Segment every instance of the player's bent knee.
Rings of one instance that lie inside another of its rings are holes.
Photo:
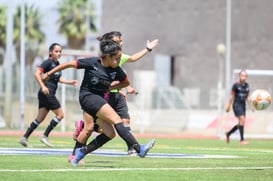
[[[130,120],[128,119],[122,119],[124,125],[130,125]]]
[[[59,118],[57,119],[61,121],[64,117],[64,114],[60,114],[55,117]]]
[[[108,132],[110,131],[104,133],[108,138],[113,139],[116,135],[114,131]]]
[[[89,125],[84,125],[84,129],[82,131],[86,136],[90,136],[93,130],[93,126],[94,128],[93,124]]]

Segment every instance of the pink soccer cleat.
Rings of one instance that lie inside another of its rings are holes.
[[[82,130],[84,126],[84,124],[83,120],[77,120],[75,123],[75,130],[73,134],[73,138],[76,142],[77,138]]]
[[[73,160],[75,156],[71,154],[70,156],[69,154],[68,161],[69,163]]]
[[[244,141],[240,141],[240,144],[244,145],[248,144],[248,142],[243,140]]]
[[[69,155],[68,160],[68,161],[70,164],[73,159],[74,159],[75,155],[71,155],[73,154]],[[80,160],[79,163],[80,164],[84,164],[85,163],[84,160]]]

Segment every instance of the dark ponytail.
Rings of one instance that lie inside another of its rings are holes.
[[[111,40],[102,40],[100,43],[101,56],[103,59],[106,55],[110,55],[111,57],[114,56],[119,52],[117,51],[121,51],[121,48],[119,44]]]
[[[96,38],[98,41],[106,40],[110,40],[114,37],[121,37],[122,36],[121,32],[117,31],[113,31],[106,33],[103,35]]]

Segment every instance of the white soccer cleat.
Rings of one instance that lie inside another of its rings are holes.
[[[40,139],[40,143],[41,142],[47,146],[50,147],[54,147],[54,145],[53,145],[48,141],[48,137],[47,137],[43,135]]]
[[[31,147],[31,146],[28,142],[27,138],[23,137],[21,137],[19,141],[20,144],[25,147]]]

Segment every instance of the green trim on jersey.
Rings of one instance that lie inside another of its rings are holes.
[[[122,65],[128,61],[129,57],[129,55],[123,54],[122,55],[120,59],[119,66],[122,67]],[[119,91],[120,90],[114,89],[109,92],[115,93]]]
[[[123,54],[122,55],[120,59],[119,66],[122,67],[122,65],[128,61],[129,57],[129,55]]]

